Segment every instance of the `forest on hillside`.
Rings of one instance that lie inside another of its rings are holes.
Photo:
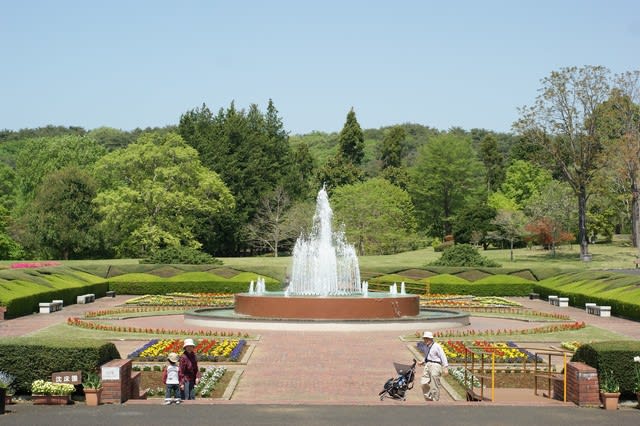
[[[630,233],[638,246],[638,171],[640,160],[640,73],[636,71],[613,76],[602,66],[555,70],[541,82],[541,94],[522,110],[511,134],[482,129],[436,129],[417,123],[400,123],[376,129],[361,129],[355,110],[347,111],[341,132],[290,135],[272,100],[263,112],[255,104],[240,108],[233,103],[214,110],[204,104],[184,112],[173,126],[130,130],[53,126],[0,132],[0,259],[60,259],[128,257],[150,259],[168,252],[192,259],[197,257],[289,254],[297,237],[309,231],[317,192],[324,184],[330,195],[336,226],[341,226],[360,254],[389,254],[433,245],[438,250],[455,243],[469,243],[483,247],[515,247],[533,243],[552,250],[561,243],[578,242],[584,257],[590,243],[610,239],[614,233]]]

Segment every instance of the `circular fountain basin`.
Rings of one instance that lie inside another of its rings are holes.
[[[299,319],[323,319],[340,320],[363,319],[387,319],[417,316],[420,311],[418,295],[407,295],[375,293],[369,293],[366,297],[361,294],[338,296],[286,296],[281,292],[266,292],[261,294],[240,293],[235,295],[235,312],[242,315],[264,318]]]
[[[185,323],[202,327],[217,327],[242,329],[281,330],[286,323],[287,330],[339,331],[353,331],[355,326],[357,330],[371,330],[378,331],[404,329],[425,328],[432,330],[462,327],[470,324],[469,314],[455,311],[432,309],[421,309],[417,315],[409,317],[382,319],[322,319],[300,318],[296,319],[280,318],[265,318],[239,314],[230,308],[201,308],[184,313]]]

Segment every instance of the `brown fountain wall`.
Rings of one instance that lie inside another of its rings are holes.
[[[290,319],[377,319],[411,317],[419,314],[419,296],[412,295],[393,297],[370,297],[366,298],[361,296],[351,297],[304,297],[300,296],[284,297],[264,296],[245,294],[235,294],[235,313],[256,317]]]

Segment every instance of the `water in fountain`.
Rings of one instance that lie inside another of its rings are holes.
[[[332,232],[332,212],[326,191],[324,187],[318,192],[312,231],[308,237],[300,236],[294,245],[292,273],[290,283],[286,293],[290,295],[315,295],[319,296],[342,295],[361,293],[360,274],[358,261],[354,247],[346,242],[343,232]]]

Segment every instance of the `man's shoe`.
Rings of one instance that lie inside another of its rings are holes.
[[[170,400],[165,400],[163,404],[164,405],[170,405],[172,401]]]

